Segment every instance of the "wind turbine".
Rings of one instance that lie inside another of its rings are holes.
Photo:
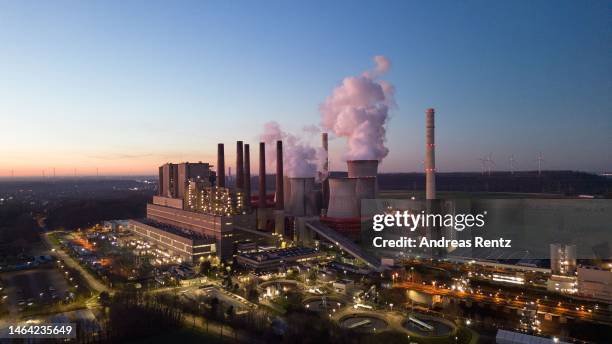
[[[477,159],[481,162],[482,171],[482,175],[486,174],[485,173],[486,167],[486,165],[488,161],[486,156],[485,156],[482,158]]]
[[[510,170],[511,174],[514,174],[514,165],[516,162],[516,160],[513,153],[509,158]]]
[[[489,162],[491,165],[490,165],[489,164],[488,172],[489,176],[491,173],[491,166],[492,165],[495,166],[497,166],[492,158],[492,152],[490,152],[488,156],[486,158],[486,162]]]
[[[541,168],[542,162],[546,161],[543,158],[542,152],[540,152],[536,160],[538,163],[538,175],[541,175]]]

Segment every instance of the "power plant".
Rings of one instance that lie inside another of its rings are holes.
[[[331,175],[329,168],[329,150],[328,133],[322,133],[320,150],[324,153],[318,173],[311,176],[292,176],[283,162],[295,163],[291,145],[285,151],[282,140],[276,140],[274,194],[268,194],[266,175],[267,171],[266,142],[259,142],[259,169],[256,194],[252,191],[250,145],[236,140],[236,180],[230,183],[226,176],[225,151],[223,142],[217,145],[217,169],[206,163],[166,163],[159,168],[159,193],[147,207],[147,218],[144,222],[132,221],[135,232],[152,237],[166,230],[168,226],[180,228],[186,233],[192,232],[199,237],[198,242],[208,238],[208,245],[212,245],[206,254],[215,254],[221,259],[228,259],[239,246],[244,234],[260,236],[262,240],[273,241],[273,245],[316,245],[321,239],[334,243],[372,267],[377,265],[373,259],[367,257],[354,243],[360,238],[362,224],[368,215],[362,213],[361,205],[363,200],[378,198],[378,175],[379,159],[353,159],[346,162],[346,176]],[[435,166],[434,109],[426,109],[425,153],[426,197],[429,206],[436,206]],[[194,260],[203,252],[185,247],[178,252],[187,259]]]

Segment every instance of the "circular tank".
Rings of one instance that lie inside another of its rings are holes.
[[[366,313],[361,313],[359,314],[352,314],[344,317],[339,320],[339,323],[341,327],[362,333],[376,333],[386,329],[388,327],[388,323],[377,315]]]
[[[413,314],[403,322],[402,325],[409,333],[423,337],[437,337],[450,336],[455,330],[456,326],[451,322],[445,319],[422,315]],[[410,318],[417,320],[415,321],[411,320]]]

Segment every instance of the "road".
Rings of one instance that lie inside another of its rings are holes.
[[[484,294],[472,293],[465,292],[416,283],[408,282],[399,282],[394,285],[395,287],[414,290],[429,294],[446,296],[456,298],[460,300],[467,299],[475,302],[488,303],[508,307],[515,309],[522,309],[528,302],[524,296],[517,295],[507,296],[500,296]],[[549,313],[554,315],[578,318],[607,325],[612,325],[612,321],[608,312],[602,309],[595,312],[590,312],[587,310],[572,308],[556,305],[547,304],[542,300],[538,305],[538,313]]]
[[[88,284],[90,288],[98,292],[104,292],[111,293],[112,289],[108,287],[91,274],[89,271],[82,267],[79,263],[66,253],[59,247],[56,246],[48,236],[53,232],[48,232],[41,235],[41,236],[46,245],[51,250],[55,249],[54,252],[50,252],[47,254],[52,254],[57,256],[69,267],[78,271],[83,277]]]

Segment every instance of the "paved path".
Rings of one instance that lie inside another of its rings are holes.
[[[84,268],[76,261],[59,247],[56,246],[48,236],[54,232],[48,232],[41,235],[45,243],[50,250],[55,249],[55,251],[50,253],[58,256],[65,264],[71,268],[76,269],[83,277],[88,284],[90,288],[98,292],[112,292],[112,289],[111,289],[101,282],[88,271]]]

